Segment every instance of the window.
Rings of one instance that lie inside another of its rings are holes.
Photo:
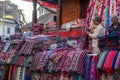
[[[10,34],[10,28],[7,28],[7,34]]]

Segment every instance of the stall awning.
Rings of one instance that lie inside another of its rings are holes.
[[[43,6],[53,8],[57,8],[57,0],[37,0],[37,2],[41,4]],[[24,1],[33,2],[33,0],[22,0]]]
[[[57,5],[58,1],[59,0],[43,0],[41,1],[45,1],[52,4]]]

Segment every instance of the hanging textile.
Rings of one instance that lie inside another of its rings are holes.
[[[90,73],[91,65],[91,61],[92,57],[90,56],[86,56],[85,60],[84,69],[85,69],[84,74],[84,80],[89,80],[90,78]]]
[[[91,67],[90,76],[90,80],[100,80],[100,74],[97,68],[98,60],[99,60],[99,56],[93,56],[91,62]]]
[[[92,25],[92,19],[97,15],[101,16],[102,20],[102,25],[104,25],[106,32],[105,34],[108,34],[108,28],[112,23],[111,24],[111,19],[112,15],[118,15],[119,17],[119,0],[90,0],[90,1],[87,11],[87,16],[86,20],[87,22],[86,27],[91,27]]]

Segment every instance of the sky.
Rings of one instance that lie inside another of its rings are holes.
[[[27,22],[31,22],[32,20],[32,16],[33,4],[30,2],[19,0],[10,0],[11,2],[16,4],[17,6],[18,4],[18,8],[23,10],[23,11],[25,15],[25,19]]]

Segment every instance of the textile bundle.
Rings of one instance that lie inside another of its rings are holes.
[[[120,54],[119,56],[120,52],[117,50],[109,50],[104,52],[103,52],[97,66],[97,68],[101,70],[107,72],[105,73],[113,74],[116,70],[120,70],[120,65],[119,67],[120,63]]]

